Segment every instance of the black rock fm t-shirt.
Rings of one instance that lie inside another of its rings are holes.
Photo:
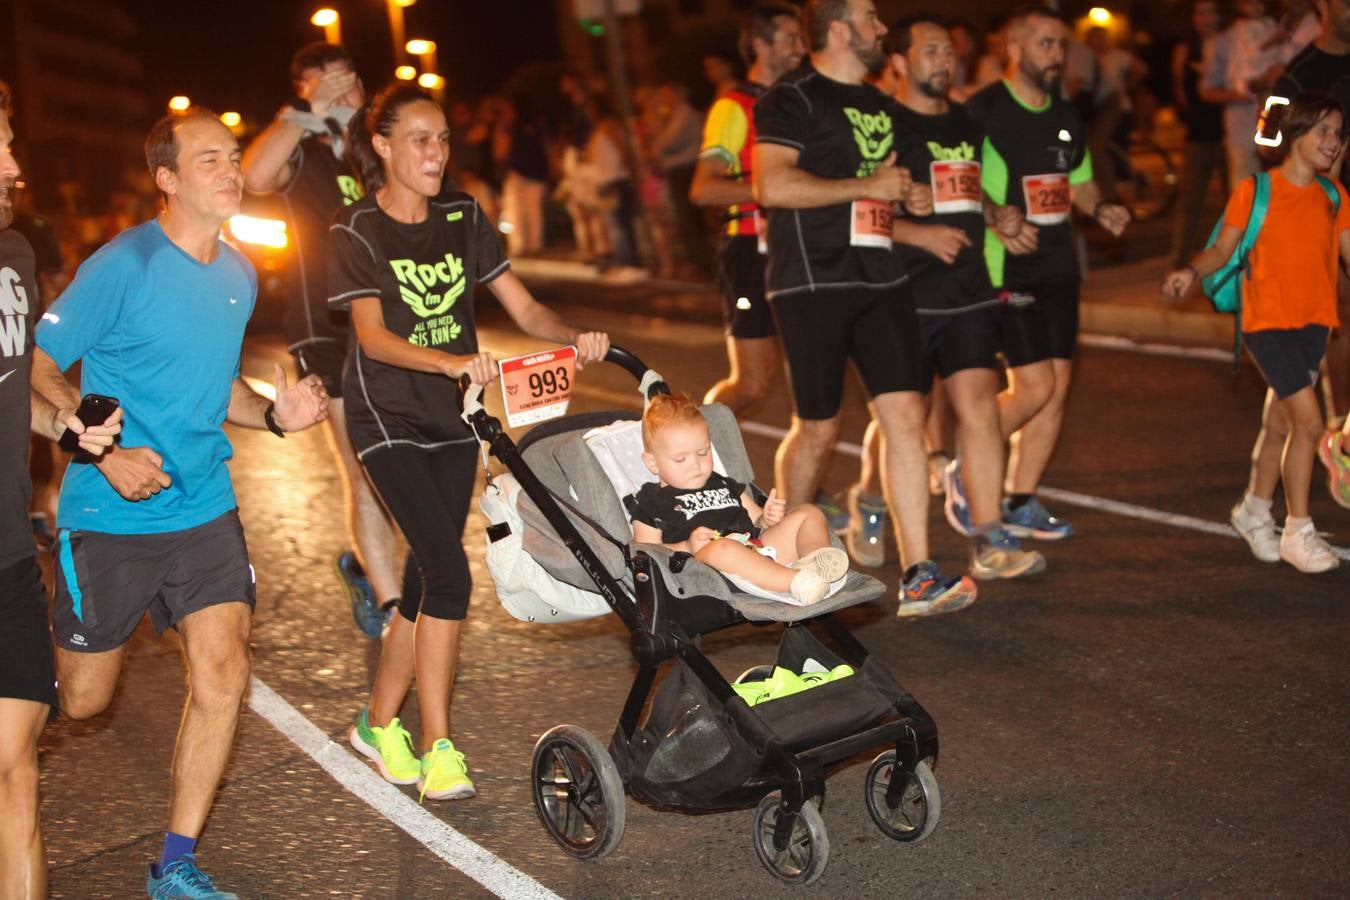
[[[359,183],[346,163],[335,156],[328,141],[311,134],[298,143],[289,161],[293,177],[280,193],[286,205],[291,237],[298,263],[291,271],[285,322],[287,342],[292,350],[320,340],[347,344],[349,326],[348,315],[330,308],[328,303],[326,246],[330,227],[341,209],[356,202],[363,195]]]
[[[347,310],[354,299],[378,297],[386,328],[402,340],[455,355],[478,353],[473,307],[474,288],[498,277],[510,267],[494,226],[472,197],[459,192],[429,201],[428,218],[416,224],[400,223],[381,211],[372,196],[343,209],[328,238],[329,304]],[[353,443],[360,455],[388,446],[410,445],[426,449],[474,439],[460,417],[460,399],[455,381],[443,375],[410,370],[369,359],[353,337],[344,372],[343,390],[348,424]]]
[[[1051,93],[1042,107],[1032,109],[1015,96],[1006,80],[988,85],[971,97],[967,106],[972,116],[983,126],[986,136],[982,152],[982,177],[985,190],[994,203],[1016,205],[1039,230],[1037,251],[1024,255],[1009,254],[990,228],[986,229],[985,246],[989,274],[994,286],[1025,290],[1048,284],[1080,281],[1079,265],[1073,241],[1072,220],[1072,187],[1092,180],[1092,165],[1079,115],[1071,104]]]
[[[31,492],[28,468],[29,436],[31,421],[30,392],[30,371],[33,342],[33,318],[38,302],[34,252],[25,237],[15,230],[0,230],[0,569],[36,554],[29,519],[29,503]]]
[[[868,177],[896,150],[896,102],[869,84],[854,85],[835,81],[819,73],[808,61],[773,84],[753,106],[756,142],[786,146],[800,151],[796,167],[812,175],[831,180]],[[767,293],[768,297],[826,289],[891,287],[903,280],[903,273],[889,238],[890,203],[856,201],[808,209],[767,209],[768,236]]]
[[[707,527],[724,534],[748,534],[754,538],[759,535],[741,501],[746,486],[713,471],[703,488],[684,490],[652,482],[625,498],[624,503],[632,519],[661,530],[661,543],[672,544],[686,541],[697,527]]]
[[[898,163],[909,170],[914,181],[932,187],[934,199],[934,215],[916,220],[919,224],[952,226],[963,231],[971,243],[959,251],[955,262],[949,265],[925,249],[898,243],[897,248],[906,271],[910,272],[916,307],[920,313],[938,314],[959,312],[999,302],[995,290],[990,283],[983,253],[985,223],[981,177],[981,151],[984,133],[963,105],[951,104],[947,112],[937,115],[922,114],[901,105],[895,121],[900,137]]]

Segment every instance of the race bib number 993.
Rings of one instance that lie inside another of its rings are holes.
[[[507,414],[509,427],[518,427],[560,417],[566,413],[574,383],[577,352],[574,345],[499,361],[503,401]]]

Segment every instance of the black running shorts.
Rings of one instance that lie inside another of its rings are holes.
[[[1249,354],[1278,398],[1282,400],[1305,388],[1314,386],[1327,348],[1330,329],[1323,325],[1310,325],[1297,329],[1267,329],[1243,333],[1243,340]]]
[[[48,624],[46,594],[37,557],[28,557],[0,570],[0,697],[32,701],[49,705],[55,713],[57,701],[55,667],[51,634]]]
[[[752,339],[773,337],[776,333],[773,317],[765,297],[765,256],[759,253],[757,236],[752,235],[727,236],[723,241],[718,259],[718,268],[727,333],[736,338]]]
[[[237,511],[232,510],[203,525],[182,531],[137,535],[127,535],[61,529],[55,546],[56,578],[54,629],[58,647],[79,652],[101,652],[117,648],[128,640],[147,610],[158,634],[200,609],[231,602],[255,603],[254,577]]]
[[[972,368],[998,369],[999,335],[1002,313],[1001,307],[992,306],[951,314],[920,314],[920,319],[924,358],[923,374],[925,395],[931,391],[934,372],[946,378],[957,372]]]
[[[342,398],[342,379],[347,349],[345,344],[337,340],[322,338],[309,341],[296,347],[291,351],[296,360],[302,376],[318,374],[329,397],[335,399]]]
[[[1024,304],[1013,302],[1005,306],[1002,321],[1002,350],[1009,367],[1017,367],[1052,359],[1074,359],[1079,323],[1079,301],[1081,284],[1077,280],[1012,289],[1015,296],[1031,296],[1035,302]]]
[[[919,322],[909,285],[903,284],[886,289],[844,288],[779,295],[770,302],[788,366],[796,416],[808,420],[831,419],[839,413],[847,361],[852,358],[870,397],[901,391],[920,391],[923,383]]]

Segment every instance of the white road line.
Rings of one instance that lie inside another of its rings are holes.
[[[433,815],[395,786],[383,780],[364,762],[359,760],[346,748],[336,743],[257,677],[252,677],[249,707],[293,742],[342,786],[450,865],[500,897],[524,900],[562,900],[556,894]]]
[[[1064,504],[1100,511],[1122,516],[1229,538],[1240,539],[1239,535],[1230,525],[1113,500],[1044,486],[1037,489],[1040,495]],[[744,431],[779,440],[786,434],[786,430],[779,427],[757,422],[741,422],[740,427]],[[840,441],[836,446],[836,452],[857,458],[861,457],[862,449],[860,445]],[[1350,549],[1333,546],[1332,550],[1339,559],[1350,561]]]
[[[1088,347],[1149,355],[1195,359],[1227,363],[1231,363],[1233,358],[1231,349],[1174,345],[1149,342],[1138,342],[1132,339],[1120,336],[1092,333],[1081,333],[1079,337],[1079,344]]]

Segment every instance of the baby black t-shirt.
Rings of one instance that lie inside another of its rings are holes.
[[[367,297],[379,297],[386,329],[407,342],[460,356],[478,352],[473,306],[475,286],[492,281],[510,267],[494,226],[471,196],[453,191],[429,202],[428,218],[418,223],[400,223],[383,212],[371,195],[341,210],[330,232],[328,247],[329,306],[347,310],[352,301]],[[441,374],[414,371],[370,359],[361,349],[354,336],[346,364],[343,385],[346,416],[353,444],[361,455],[383,447],[401,445],[428,449],[474,439],[460,417],[460,399],[455,381]]]
[[[661,543],[670,544],[686,541],[697,527],[707,527],[724,534],[747,534],[757,538],[759,533],[740,500],[746,486],[713,471],[703,488],[684,490],[651,482],[625,498],[624,503],[632,519],[661,530]]]

